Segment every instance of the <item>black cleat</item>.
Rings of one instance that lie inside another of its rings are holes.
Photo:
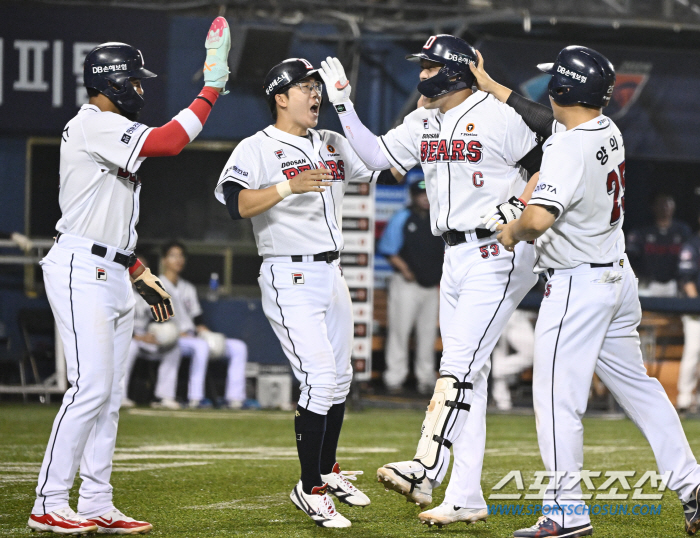
[[[700,512],[699,507],[700,485],[697,485],[689,501],[683,504],[685,520],[685,530],[690,535],[694,535],[700,528]]]

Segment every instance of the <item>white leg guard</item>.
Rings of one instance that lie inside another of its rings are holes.
[[[437,380],[434,394],[430,402],[421,430],[421,436],[414,459],[423,465],[431,478],[440,482],[446,471],[449,460],[449,450],[454,440],[458,437],[465,422],[473,397],[473,384],[468,382],[460,382],[455,376],[442,376]]]

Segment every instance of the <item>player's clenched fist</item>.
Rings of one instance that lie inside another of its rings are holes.
[[[497,229],[499,233],[496,238],[505,248],[507,250],[512,252],[519,241],[513,237],[513,226],[516,221],[512,221],[506,224],[498,224]]]
[[[146,268],[134,282],[137,291],[151,307],[153,319],[157,322],[162,322],[167,320],[174,316],[174,312],[171,301],[171,296],[164,288],[159,278],[152,274],[149,268]]]
[[[326,191],[323,187],[332,185],[332,175],[328,169],[322,168],[304,171],[289,181],[289,185],[293,194],[299,194],[309,192],[322,192]]]

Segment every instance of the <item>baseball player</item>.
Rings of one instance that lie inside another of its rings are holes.
[[[700,361],[700,317],[696,314],[687,314],[682,317],[684,332],[684,347],[679,370],[678,383],[677,410],[683,414],[693,408],[697,408],[696,389],[698,382],[698,365]],[[680,283],[685,296],[689,298],[698,298],[700,287],[700,235],[696,234],[682,247],[678,269]],[[698,220],[700,224],[700,214]]]
[[[156,75],[144,68],[141,52],[127,44],[111,42],[96,47],[85,57],[84,81],[90,100],[64,128],[60,150],[60,206],[62,215],[57,224],[56,242],[42,262],[46,291],[65,350],[69,387],[55,421],[38,479],[37,496],[28,523],[30,529],[65,534],[78,534],[96,531],[119,534],[147,533],[152,524],[127,517],[114,507],[110,479],[116,437],[124,359],[132,336],[134,301],[130,279],[135,282],[137,290],[151,306],[155,320],[163,321],[173,314],[169,296],[158,279],[132,255],[137,239],[135,228],[138,221],[140,182],[136,173],[145,157],[178,154],[201,130],[228,77],[227,56],[230,45],[229,26],[221,16],[213,22],[206,41],[207,55],[204,72],[205,87],[192,104],[164,126],[153,129],[135,120],[144,104],[142,80]],[[77,515],[69,506],[69,493],[79,466],[82,480]]]
[[[532,366],[534,358],[534,328],[532,322],[532,313],[517,308],[512,315],[502,333],[501,337],[494,349],[492,357],[492,397],[497,410],[506,411],[512,409],[512,402],[509,382],[524,371]],[[508,351],[512,348],[513,352]]]
[[[513,537],[584,536],[594,534],[582,495],[579,478],[583,462],[583,429],[581,418],[585,411],[594,371],[649,441],[661,473],[671,472],[667,486],[676,491],[684,506],[686,531],[693,535],[700,526],[698,499],[700,492],[700,469],[687,442],[679,418],[658,380],[646,374],[636,328],[641,319],[637,281],[627,258],[623,233],[625,181],[625,152],[621,131],[601,111],[610,101],[615,82],[614,66],[603,55],[587,47],[571,46],[560,51],[556,62],[537,66],[552,76],[548,87],[553,113],[547,118],[540,105],[515,99],[538,133],[555,132],[546,140],[539,181],[529,204],[519,219],[500,226],[499,242],[510,252],[521,241],[536,240],[537,261],[534,270],[545,273],[548,279],[536,326],[533,383],[538,439],[544,466],[552,475],[543,503],[542,516],[533,527],[516,531]]]
[[[229,361],[225,393],[226,407],[233,409],[240,409],[245,398],[245,369],[248,351],[245,342],[210,331],[203,321],[203,313],[194,284],[180,277],[186,262],[185,246],[174,240],[163,247],[161,261],[163,272],[159,277],[171,294],[173,306],[179,315],[166,323],[176,325],[178,336],[173,343],[176,349],[154,347],[153,336],[149,331],[146,316],[137,316],[134,339],[127,359],[124,389],[128,388],[129,380],[133,365],[141,350],[146,351],[150,358],[162,358],[158,373],[155,395],[160,401],[153,402],[152,407],[180,408],[175,399],[180,356],[190,356],[190,374],[188,388],[189,407],[194,408],[211,406],[211,402],[205,401],[205,382],[209,358],[225,357]]]
[[[389,285],[388,318],[386,354],[386,369],[384,373],[384,383],[390,393],[400,391],[409,371],[409,339],[415,325],[416,343],[414,369],[418,393],[431,395],[435,384],[435,342],[439,305],[439,289],[445,245],[440,238],[433,235],[429,216],[429,206],[423,174],[421,168],[414,168],[405,178],[410,184],[411,204],[391,217],[377,246],[378,253],[383,254],[394,269]]]
[[[263,308],[301,385],[301,394],[295,414],[295,430],[302,477],[291,493],[291,501],[322,527],[349,527],[352,523],[337,512],[327,492],[332,493],[341,501],[352,506],[364,506],[370,504],[369,498],[352,485],[341,472],[336,460],[336,449],[343,421],[346,399],[352,379],[351,357],[353,325],[350,295],[339,264],[339,253],[343,248],[341,207],[347,181],[372,181],[376,175],[368,170],[340,134],[324,130],[315,130],[322,99],[322,85],[317,71],[307,60],[293,58],[274,66],[265,77],[264,90],[275,123],[240,142],[227,162],[215,191],[217,199],[226,204],[232,219],[251,218],[259,253],[263,260],[258,280],[261,288]]]
[[[486,93],[472,90],[473,76],[468,66],[478,58],[472,46],[454,36],[430,36],[420,53],[406,57],[421,64],[419,91],[425,97],[424,106],[408,115],[402,124],[383,136],[375,137],[361,122],[353,108],[343,67],[335,57],[323,62],[321,73],[349,142],[369,168],[379,170],[394,167],[403,174],[419,163],[425,173],[433,235],[441,235],[447,244],[440,287],[440,325],[444,348],[440,366],[440,375],[424,421],[414,460],[388,464],[378,470],[378,481],[424,507],[432,502],[432,490],[443,482],[450,460],[450,447],[454,447],[455,466],[443,504],[418,516],[425,523],[443,525],[458,521],[471,522],[487,518],[486,504],[479,484],[485,444],[485,417],[489,356],[507,320],[537,279],[532,273],[534,247],[523,243],[513,252],[505,251],[495,240],[492,230],[484,227],[481,217],[486,209],[497,205],[498,211],[488,211],[486,222],[495,227],[489,220],[495,212],[506,213],[509,219],[519,215],[534,188],[534,180],[523,193],[521,164],[534,172],[540,167],[536,137],[518,114]]]

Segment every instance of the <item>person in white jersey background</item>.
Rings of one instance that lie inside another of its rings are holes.
[[[425,175],[433,235],[441,235],[447,244],[440,287],[440,326],[444,349],[439,368],[440,374],[420,434],[415,460],[388,464],[377,470],[378,481],[424,507],[432,502],[432,490],[443,482],[450,460],[450,447],[454,448],[454,470],[442,504],[418,515],[423,523],[443,525],[459,521],[474,522],[488,517],[480,482],[485,444],[485,415],[490,354],[509,317],[538,278],[531,272],[535,254],[532,245],[520,244],[514,252],[505,251],[493,237],[496,224],[490,220],[494,213],[507,215],[507,221],[519,215],[534,188],[535,180],[523,184],[524,166],[531,173],[538,171],[541,154],[535,133],[529,129],[518,114],[486,93],[472,90],[473,76],[468,66],[477,60],[475,49],[461,39],[447,35],[430,36],[420,53],[406,57],[421,64],[419,91],[424,96],[423,107],[407,115],[402,124],[377,138],[363,125],[354,110],[343,67],[336,58],[327,58],[320,71],[350,144],[370,169],[381,170],[393,167],[403,174],[419,163]]]
[[[627,258],[623,233],[625,182],[625,151],[622,135],[612,120],[601,113],[610,101],[615,83],[615,69],[606,57],[587,47],[571,46],[562,50],[554,63],[538,65],[539,69],[552,75],[548,88],[552,112],[515,94],[480,75],[479,84],[505,102],[511,103],[546,140],[538,184],[527,208],[518,219],[499,227],[498,242],[511,251],[521,241],[536,240],[537,260],[534,271],[544,272],[548,280],[536,327],[533,390],[539,446],[546,470],[553,473],[543,501],[542,516],[533,527],[515,531],[514,538],[536,538],[548,536],[580,537],[594,533],[582,495],[579,476],[583,466],[583,429],[581,418],[586,409],[592,377],[596,373],[651,444],[661,475],[669,472],[667,486],[676,492],[684,507],[686,532],[693,534],[699,529],[698,496],[700,489],[700,468],[689,446],[677,414],[658,380],[647,375],[636,329],[641,319],[637,280]]]
[[[180,276],[186,265],[186,251],[184,245],[177,241],[170,241],[163,246],[161,262],[162,272],[159,277],[171,295],[171,300],[178,315],[165,324],[175,324],[177,337],[169,346],[158,346],[145,312],[140,315],[137,308],[134,337],[129,350],[124,379],[125,397],[134,363],[142,349],[150,359],[161,360],[155,394],[159,401],[153,402],[152,407],[180,408],[175,398],[180,356],[190,357],[190,370],[188,388],[188,406],[192,408],[211,407],[212,402],[205,400],[205,384],[209,358],[224,358],[228,361],[224,405],[231,409],[240,409],[245,399],[245,369],[248,353],[247,344],[240,339],[226,338],[223,334],[211,331],[204,323],[203,314],[195,286]],[[134,405],[123,399],[122,405]]]
[[[339,262],[339,254],[344,245],[341,227],[343,195],[348,181],[372,181],[376,175],[365,167],[342,135],[326,130],[315,130],[322,99],[322,84],[316,70],[307,60],[292,58],[274,66],[265,77],[264,90],[275,123],[240,142],[226,164],[215,190],[216,199],[226,204],[232,219],[251,218],[259,254],[263,257],[259,278],[264,312],[277,336],[301,386],[301,394],[295,414],[296,441],[302,477],[291,493],[291,501],[322,527],[350,527],[352,522],[337,512],[329,493],[350,506],[366,506],[371,501],[347,480],[336,461],[336,450],[345,412],[345,402],[352,380],[351,354],[353,339],[353,322],[350,296]]]
[[[191,105],[163,127],[152,129],[136,121],[144,102],[141,79],[156,76],[143,67],[143,56],[135,47],[121,43],[104,43],[88,53],[84,66],[84,81],[90,100],[64,128],[60,150],[60,185],[59,202],[62,216],[58,222],[56,242],[42,262],[47,295],[63,343],[70,385],[53,425],[36,488],[37,495],[28,523],[32,530],[71,533],[102,532],[124,534],[149,532],[152,524],[130,518],[114,508],[110,479],[121,395],[120,381],[133,327],[134,300],[130,278],[151,307],[155,321],[163,321],[173,314],[170,299],[159,280],[132,255],[138,238],[134,227],[138,221],[140,181],[136,174],[145,157],[177,154],[200,132],[228,77],[227,59],[231,34],[224,18],[214,20],[206,40],[207,56],[204,73],[205,87]],[[82,480],[77,515],[69,506],[69,493],[79,466]]]

